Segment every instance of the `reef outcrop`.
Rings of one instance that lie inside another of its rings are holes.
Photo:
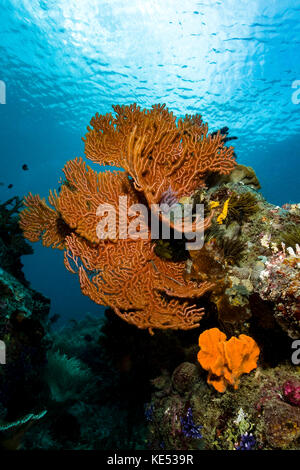
[[[0,341],[4,348],[1,355],[0,372],[0,448],[15,449],[19,447],[25,431],[36,421],[42,418],[46,411],[44,407],[47,395],[47,388],[42,376],[46,361],[46,344],[45,339],[47,327],[49,321],[48,317],[50,305],[50,301],[41,294],[31,288],[25,278],[22,269],[21,256],[33,253],[31,246],[25,240],[19,227],[18,211],[22,202],[16,197],[0,205]]]
[[[199,115],[177,119],[164,106],[156,105],[149,111],[133,106],[114,107],[115,114],[94,117],[84,139],[86,157],[98,164],[121,167],[124,171],[93,171],[80,157],[66,163],[59,189],[50,193],[48,203],[38,196],[28,195],[19,221],[26,239],[63,250],[66,269],[78,276],[82,292],[95,302],[108,307],[105,318],[89,318],[52,332],[48,318],[49,301],[29,287],[22,273],[19,256],[15,265],[11,257],[31,251],[15,223],[20,201],[16,200],[11,212],[7,203],[0,206],[0,272],[0,333],[11,351],[5,369],[0,366],[0,433],[13,433],[1,441],[2,445],[26,448],[75,449],[145,448],[170,450],[213,449],[239,450],[300,448],[299,368],[300,358],[300,204],[286,204],[281,207],[268,203],[259,191],[260,185],[253,169],[235,163],[233,148],[227,146],[228,130],[210,133]],[[186,248],[186,238],[178,239],[185,203],[191,208],[190,232],[197,228],[197,205],[202,205],[203,215],[200,226],[203,244],[194,249]],[[151,238],[150,206],[155,205],[154,212],[160,229],[167,220],[168,212],[155,209],[166,204],[177,209],[169,220],[170,238]],[[146,211],[131,212],[129,207],[146,206]],[[24,424],[27,430],[15,444]]]

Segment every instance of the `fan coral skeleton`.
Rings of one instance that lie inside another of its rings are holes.
[[[117,315],[140,328],[148,328],[151,333],[154,328],[190,329],[198,326],[204,310],[190,300],[200,297],[214,286],[210,281],[199,284],[193,281],[186,281],[184,277],[185,263],[161,259],[154,253],[147,213],[133,213],[130,209],[146,199],[148,208],[157,207],[163,201],[174,203],[184,196],[190,196],[195,189],[204,185],[206,174],[213,172],[229,174],[235,166],[233,147],[225,147],[221,133],[208,134],[208,125],[203,123],[200,115],[190,116],[178,120],[162,105],[154,105],[151,110],[143,110],[135,104],[129,106],[113,106],[115,114],[97,115],[93,119],[84,140],[86,157],[97,164],[121,167],[126,171],[109,171],[98,173],[89,168],[80,157],[68,162],[63,169],[65,177],[60,193],[50,192],[49,201],[51,207],[40,197],[29,194],[25,199],[26,207],[20,215],[20,224],[26,238],[32,241],[42,240],[43,245],[65,250],[65,265],[69,271],[78,273],[82,292],[97,303],[113,308]],[[202,221],[201,230],[210,226],[214,210]],[[157,216],[163,223],[165,215],[160,211]],[[113,222],[109,226],[105,225],[108,219]],[[98,226],[104,228],[99,236]],[[195,220],[189,228],[193,232]],[[172,228],[179,229],[175,225],[169,222]],[[118,215],[114,220],[111,213]]]

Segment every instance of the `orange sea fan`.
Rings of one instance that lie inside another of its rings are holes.
[[[25,200],[26,207],[20,216],[20,223],[26,237],[32,241],[42,240],[44,245],[65,250],[65,265],[70,271],[78,273],[82,292],[97,303],[113,308],[117,315],[140,328],[147,328],[152,332],[153,328],[189,329],[198,326],[204,311],[194,301],[214,286],[210,281],[199,283],[184,280],[185,263],[162,260],[154,253],[148,217],[151,203],[157,204],[169,189],[175,198],[191,194],[194,188],[204,184],[206,173],[211,172],[229,173],[234,167],[233,149],[225,147],[220,132],[213,136],[208,134],[208,125],[203,123],[200,115],[186,117],[177,121],[175,116],[162,105],[154,105],[151,110],[143,110],[134,104],[129,106],[114,106],[115,116],[108,114],[104,116],[97,114],[92,120],[85,139],[85,154],[93,162],[121,167],[125,171],[95,172],[80,158],[68,161],[63,170],[65,177],[58,194],[50,192],[49,205],[41,197],[29,194]],[[135,213],[134,209],[141,202],[149,204],[144,213]],[[203,230],[209,226],[213,215],[212,211],[202,224]],[[99,225],[106,228],[99,237]],[[138,233],[134,232],[136,226],[140,227]],[[108,220],[114,223],[104,226]]]
[[[84,140],[86,157],[97,163],[122,167],[133,178],[135,187],[139,191],[143,191],[149,204],[158,203],[162,195],[170,186],[178,197],[188,195],[195,189],[204,183],[205,176],[210,172],[217,172],[223,174],[231,173],[235,165],[233,147],[228,148],[224,145],[222,136],[219,132],[213,136],[208,134],[208,125],[203,123],[200,115],[191,116],[187,115],[184,119],[180,119],[176,123],[176,117],[163,105],[154,105],[151,110],[143,110],[134,104],[129,106],[114,106],[116,118],[110,114],[103,116],[96,114],[92,121]]]
[[[63,222],[57,209],[58,201],[57,194],[50,191],[49,197],[48,199],[53,208],[48,206],[45,199],[41,199],[38,195],[33,196],[30,192],[24,199],[24,204],[26,208],[20,213],[20,226],[25,237],[32,242],[42,240],[44,246],[48,247],[52,246],[54,248],[63,249],[65,237],[69,232],[67,227]]]
[[[85,162],[80,157],[73,160],[68,161],[63,170],[65,175],[67,184],[63,184],[59,197],[58,204],[59,212],[66,223],[80,235],[86,239],[94,243],[99,243],[99,235],[97,232],[97,226],[100,222],[103,216],[98,213],[98,208],[101,206],[103,212],[105,208],[107,212],[112,211],[111,216],[115,218],[115,225],[113,233],[107,233],[107,238],[116,240],[120,233],[127,234],[127,228],[133,220],[135,216],[130,216],[128,209],[139,202],[137,195],[124,172],[118,171],[98,173],[86,166]],[[145,233],[145,238],[148,238],[148,227],[147,220],[140,219],[141,224],[140,233]],[[123,207],[126,216],[120,218],[120,210]],[[124,204],[120,204],[120,198],[128,198]]]
[[[257,367],[257,362],[260,351],[258,346],[252,338],[246,335],[240,335],[239,338],[233,337],[226,341],[226,335],[217,328],[213,328],[203,332],[199,337],[199,342],[200,350],[197,357],[200,364],[203,368],[209,372],[207,381],[219,392],[224,392],[229,384],[238,389],[239,379],[243,373],[248,373]]]
[[[179,299],[199,298],[214,285],[208,282],[198,285],[190,281],[186,283],[183,276],[185,268],[184,263],[175,263],[163,261],[155,255],[153,247],[150,241],[139,240],[135,241],[121,240],[117,243],[103,241],[96,246],[74,234],[66,238],[67,251],[65,255],[65,266],[72,272],[78,271],[82,292],[91,298],[96,303],[111,307],[122,318],[140,328],[148,328],[151,333],[154,328],[190,329],[199,326],[199,321],[203,315],[203,309],[187,301],[182,301]]]

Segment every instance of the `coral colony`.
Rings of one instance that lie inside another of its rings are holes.
[[[256,444],[255,438],[254,437],[252,433],[249,433],[247,432],[241,436],[241,438],[240,442],[236,447],[237,450],[253,450]]]
[[[204,436],[201,435],[200,429],[203,427],[199,425],[195,425],[193,418],[192,410],[193,409],[189,408],[185,417],[181,417],[180,420],[182,428],[182,432],[184,435],[186,437],[194,439],[200,439]]]
[[[86,157],[99,165],[110,165],[123,168],[125,172],[115,171],[98,173],[89,168],[81,158],[69,161],[64,168],[65,179],[59,194],[50,191],[49,199],[50,207],[40,197],[29,194],[25,200],[27,208],[21,213],[21,226],[27,239],[31,241],[42,240],[44,245],[65,250],[65,265],[68,270],[78,273],[82,292],[97,303],[111,307],[119,317],[141,328],[148,328],[151,333],[154,328],[188,329],[197,327],[204,313],[204,309],[182,299],[192,299],[199,298],[213,287],[213,283],[188,281],[184,279],[185,263],[162,260],[155,254],[147,219],[138,220],[143,237],[137,240],[128,237],[124,240],[120,235],[134,221],[128,210],[126,219],[117,217],[117,230],[112,233],[108,230],[104,240],[98,238],[96,230],[101,222],[101,215],[97,215],[99,206],[109,204],[120,217],[119,198],[126,195],[128,207],[138,204],[143,197],[149,206],[156,205],[172,190],[177,199],[190,196],[194,190],[204,185],[207,173],[215,172],[226,175],[232,171],[235,165],[232,147],[227,148],[220,133],[213,136],[208,134],[208,128],[199,115],[185,117],[176,121],[176,117],[163,106],[155,104],[150,111],[144,110],[134,104],[130,106],[114,106],[115,118],[111,114],[94,116],[84,140]],[[214,214],[213,209],[204,220],[202,228],[206,229],[211,225]],[[176,229],[176,223],[171,224]]]
[[[0,206],[0,337],[7,351],[5,364],[0,369],[0,448],[81,449],[151,449],[162,450],[224,449],[237,450],[272,449],[298,449],[300,440],[300,391],[299,372],[291,358],[300,353],[291,349],[291,342],[300,339],[300,204],[290,204],[275,208],[259,194],[260,185],[253,169],[236,163],[234,149],[229,145],[228,127],[211,133],[199,114],[178,119],[163,105],[154,105],[149,111],[134,104],[128,106],[113,106],[114,113],[93,116],[84,138],[86,158],[99,165],[99,172],[91,169],[81,157],[65,163],[58,190],[50,191],[48,202],[37,195],[27,194],[21,211],[21,201],[15,197]],[[82,293],[98,304],[107,307],[104,315],[85,319],[52,333],[51,326],[57,319],[55,315],[49,319],[49,300],[29,287],[22,271],[20,257],[33,251],[24,238],[63,251],[65,268],[78,277]],[[110,166],[121,170],[104,171],[102,166]]]

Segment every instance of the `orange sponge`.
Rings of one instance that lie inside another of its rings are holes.
[[[212,385],[217,391],[222,392],[226,390],[228,383],[236,389],[238,388],[239,378],[243,373],[248,373],[257,367],[257,362],[260,351],[258,346],[252,338],[246,335],[242,334],[237,338],[233,337],[226,341],[226,335],[217,328],[213,328],[203,332],[199,337],[199,342],[200,350],[197,357],[200,364],[203,368],[209,372],[207,382]]]

